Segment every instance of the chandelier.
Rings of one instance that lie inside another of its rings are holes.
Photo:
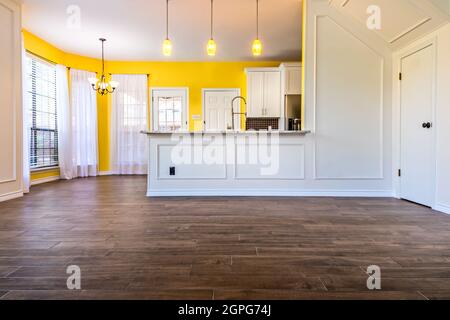
[[[101,41],[102,45],[102,74],[100,78],[101,79],[93,78],[89,78],[88,80],[92,86],[93,89],[101,95],[105,95],[113,93],[119,85],[119,83],[115,81],[109,81],[109,83],[106,79],[105,72],[104,47],[104,43],[107,41],[103,38],[98,39]]]

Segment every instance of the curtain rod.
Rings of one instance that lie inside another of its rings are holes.
[[[32,55],[40,59],[45,61],[46,62],[56,65],[59,64],[49,59],[44,57],[29,50],[25,50],[26,52],[27,53]]]
[[[145,75],[150,76],[150,74],[148,73],[107,73],[110,75]]]

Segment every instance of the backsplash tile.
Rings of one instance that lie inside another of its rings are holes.
[[[268,130],[270,126],[274,130],[278,130],[279,128],[279,118],[247,118],[246,123],[246,129],[249,130]]]

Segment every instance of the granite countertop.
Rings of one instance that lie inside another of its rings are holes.
[[[265,133],[263,134],[269,133],[285,135],[298,135],[302,136],[312,133],[308,130],[296,131],[277,130],[267,131],[240,131],[224,130],[222,131],[197,131],[193,132],[189,131],[176,131],[172,132],[158,131],[141,131],[142,134],[153,135],[159,135],[182,134],[204,134],[202,135],[209,134],[236,134],[236,135],[240,134],[244,135],[245,134],[254,134]]]

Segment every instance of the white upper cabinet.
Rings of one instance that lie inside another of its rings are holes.
[[[266,72],[264,75],[264,117],[277,118],[281,117],[281,75],[279,71],[274,72]]]
[[[264,72],[250,72],[247,74],[248,80],[248,89],[247,98],[248,102],[247,109],[247,117],[259,117],[263,116],[263,112],[264,90]]]
[[[277,118],[281,117],[281,73],[278,68],[261,68],[259,69],[247,69],[247,98],[248,102],[247,109],[247,117],[252,118]]]
[[[287,63],[280,66],[282,74],[282,78],[283,82],[282,87],[282,91],[284,95],[300,95],[302,86],[302,67],[300,63]]]

